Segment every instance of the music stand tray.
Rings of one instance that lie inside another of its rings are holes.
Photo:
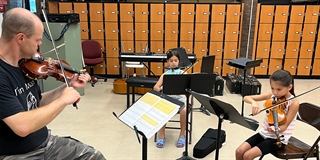
[[[216,153],[216,155],[215,159],[218,160],[219,152],[219,143],[221,128],[221,124],[223,119],[228,120],[234,123],[236,123],[242,126],[250,129],[255,131],[259,127],[259,123],[256,121],[252,119],[246,118],[240,115],[236,109],[231,105],[229,104],[216,99],[208,96],[204,94],[200,94],[196,92],[192,91],[189,92],[207,109],[207,110],[213,114],[214,114],[219,118],[218,129]]]

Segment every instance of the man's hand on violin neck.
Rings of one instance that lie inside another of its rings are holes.
[[[72,87],[66,87],[63,92],[61,96],[60,95],[60,99],[66,104],[64,105],[69,105],[74,103],[78,101],[80,101],[78,100],[82,97],[81,96],[78,92],[77,90],[76,90]]]

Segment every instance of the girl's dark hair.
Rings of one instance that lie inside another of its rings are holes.
[[[287,87],[291,84],[292,84],[292,89],[290,91],[291,94],[295,96],[294,89],[294,80],[290,72],[289,72],[285,70],[279,70],[275,71],[270,77],[270,80],[279,82],[284,86]]]
[[[167,53],[167,60],[169,60],[172,56],[176,56],[180,62],[180,56],[177,51],[172,50],[168,50]]]

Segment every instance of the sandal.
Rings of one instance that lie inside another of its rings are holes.
[[[159,148],[163,148],[165,143],[165,138],[160,138],[157,140],[156,147]]]
[[[185,137],[183,138],[179,137],[177,142],[176,145],[177,148],[181,148],[184,147],[185,143]]]

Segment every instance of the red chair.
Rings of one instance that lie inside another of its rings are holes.
[[[82,42],[82,48],[84,61],[85,65],[90,67],[90,72],[91,76],[94,75],[94,66],[103,63],[105,69],[106,69],[105,64],[106,54],[104,50],[103,52],[100,45],[97,41],[93,40],[86,40]],[[99,79],[104,79],[105,83],[107,80],[107,78],[106,77],[98,76],[97,75],[93,77],[95,77]],[[103,53],[103,57],[102,55]]]

